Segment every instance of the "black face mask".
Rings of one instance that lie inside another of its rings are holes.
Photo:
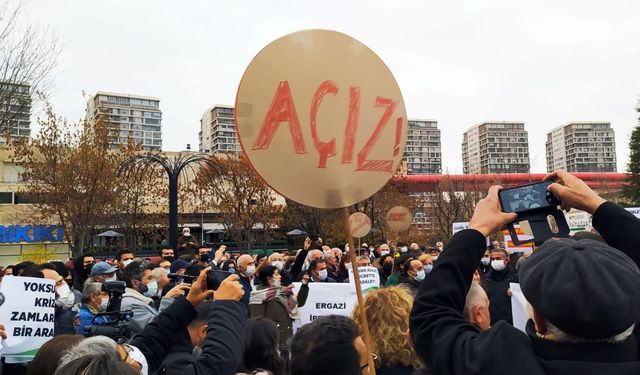
[[[175,258],[174,256],[164,256],[163,259],[172,263],[174,262]]]
[[[392,269],[393,265],[389,263],[384,263],[386,264],[383,264],[382,268],[386,275],[389,275],[392,271]]]
[[[206,262],[204,263],[208,262],[208,254],[204,254],[200,255],[199,260],[202,262]]]
[[[94,264],[88,264],[90,265],[86,265],[84,268],[85,275],[90,275],[93,265]]]

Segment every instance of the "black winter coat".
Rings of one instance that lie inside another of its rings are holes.
[[[146,358],[149,368],[148,374],[158,373],[187,375],[196,374],[212,374],[227,375],[234,374],[242,358],[245,328],[244,308],[240,302],[230,301],[215,301],[209,315],[208,329],[202,352],[198,357],[191,355],[190,351],[186,345],[183,353],[170,353],[177,338],[183,338],[188,325],[196,316],[195,308],[184,298],[178,298],[145,327],[141,333],[132,338],[130,344],[139,348]]]
[[[513,323],[512,316],[511,298],[507,292],[510,287],[510,283],[519,283],[518,276],[514,269],[509,265],[502,271],[496,271],[492,269],[485,275],[485,287],[490,303],[491,325],[496,324],[499,320],[504,320],[511,324]]]
[[[475,271],[485,250],[486,240],[480,232],[473,230],[465,230],[456,234],[438,260],[428,279],[423,282],[416,298],[410,320],[410,328],[416,351],[433,374],[640,374],[639,348],[640,330],[637,325],[633,335],[619,343],[576,343],[556,342],[537,338],[530,321],[527,335],[504,321],[499,322],[483,333],[477,326],[466,321],[462,314],[467,294]],[[610,245],[624,252],[638,264],[640,259],[640,220],[625,210],[611,203],[605,203],[598,208],[593,219],[594,226]]]

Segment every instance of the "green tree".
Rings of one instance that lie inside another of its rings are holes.
[[[623,189],[623,195],[630,205],[640,205],[640,124],[632,132],[629,146],[630,150],[630,157],[627,166],[627,171],[629,174],[627,180],[627,184]]]

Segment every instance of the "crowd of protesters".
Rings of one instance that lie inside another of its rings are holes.
[[[424,246],[416,243],[376,244],[357,248],[357,267],[377,267],[381,282],[378,289],[369,291],[364,300],[372,347],[365,346],[361,316],[364,310],[357,305],[351,316],[324,316],[294,331],[293,326],[313,289],[308,283],[348,283],[351,261],[348,246],[329,247],[319,238],[306,238],[298,252],[275,252],[269,255],[232,254],[223,245],[216,250],[197,246],[187,227],[180,235],[178,249],[162,248],[155,260],[137,258],[133,252],[123,249],[110,263],[85,253],[70,264],[55,262],[40,264],[25,262],[4,268],[4,277],[37,277],[55,280],[55,337],[44,345],[30,364],[4,364],[4,374],[257,374],[370,374],[370,358],[377,374],[491,374],[640,373],[637,322],[640,317],[640,236],[640,221],[625,210],[599,197],[584,182],[561,170],[547,176],[556,182],[548,188],[562,200],[562,209],[578,208],[593,215],[594,232],[577,233],[573,238],[552,238],[515,260],[497,240],[487,245],[486,239],[517,218],[515,214],[501,212],[497,197],[498,187],[491,188],[487,197],[478,203],[468,229],[455,234],[444,249],[442,242]],[[90,327],[111,322],[105,314],[111,299],[103,285],[116,281],[125,282],[120,311],[129,313],[126,324],[130,335],[118,338],[90,334]],[[518,283],[529,304],[530,319],[524,332],[513,327],[510,283]],[[231,273],[215,291],[207,288],[208,274],[219,270]],[[301,282],[295,294],[294,282]],[[0,336],[7,337],[1,325]]]

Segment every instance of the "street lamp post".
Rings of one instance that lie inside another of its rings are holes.
[[[169,241],[170,245],[173,249],[177,249],[178,219],[178,183],[181,172],[186,168],[192,168],[192,164],[197,164],[210,163],[209,156],[202,154],[189,154],[181,153],[172,157],[168,157],[160,154],[143,154],[134,156],[126,160],[118,169],[118,174],[121,174],[138,166],[142,166],[152,164],[158,164],[166,171],[169,182],[169,192],[168,196],[169,206]]]

